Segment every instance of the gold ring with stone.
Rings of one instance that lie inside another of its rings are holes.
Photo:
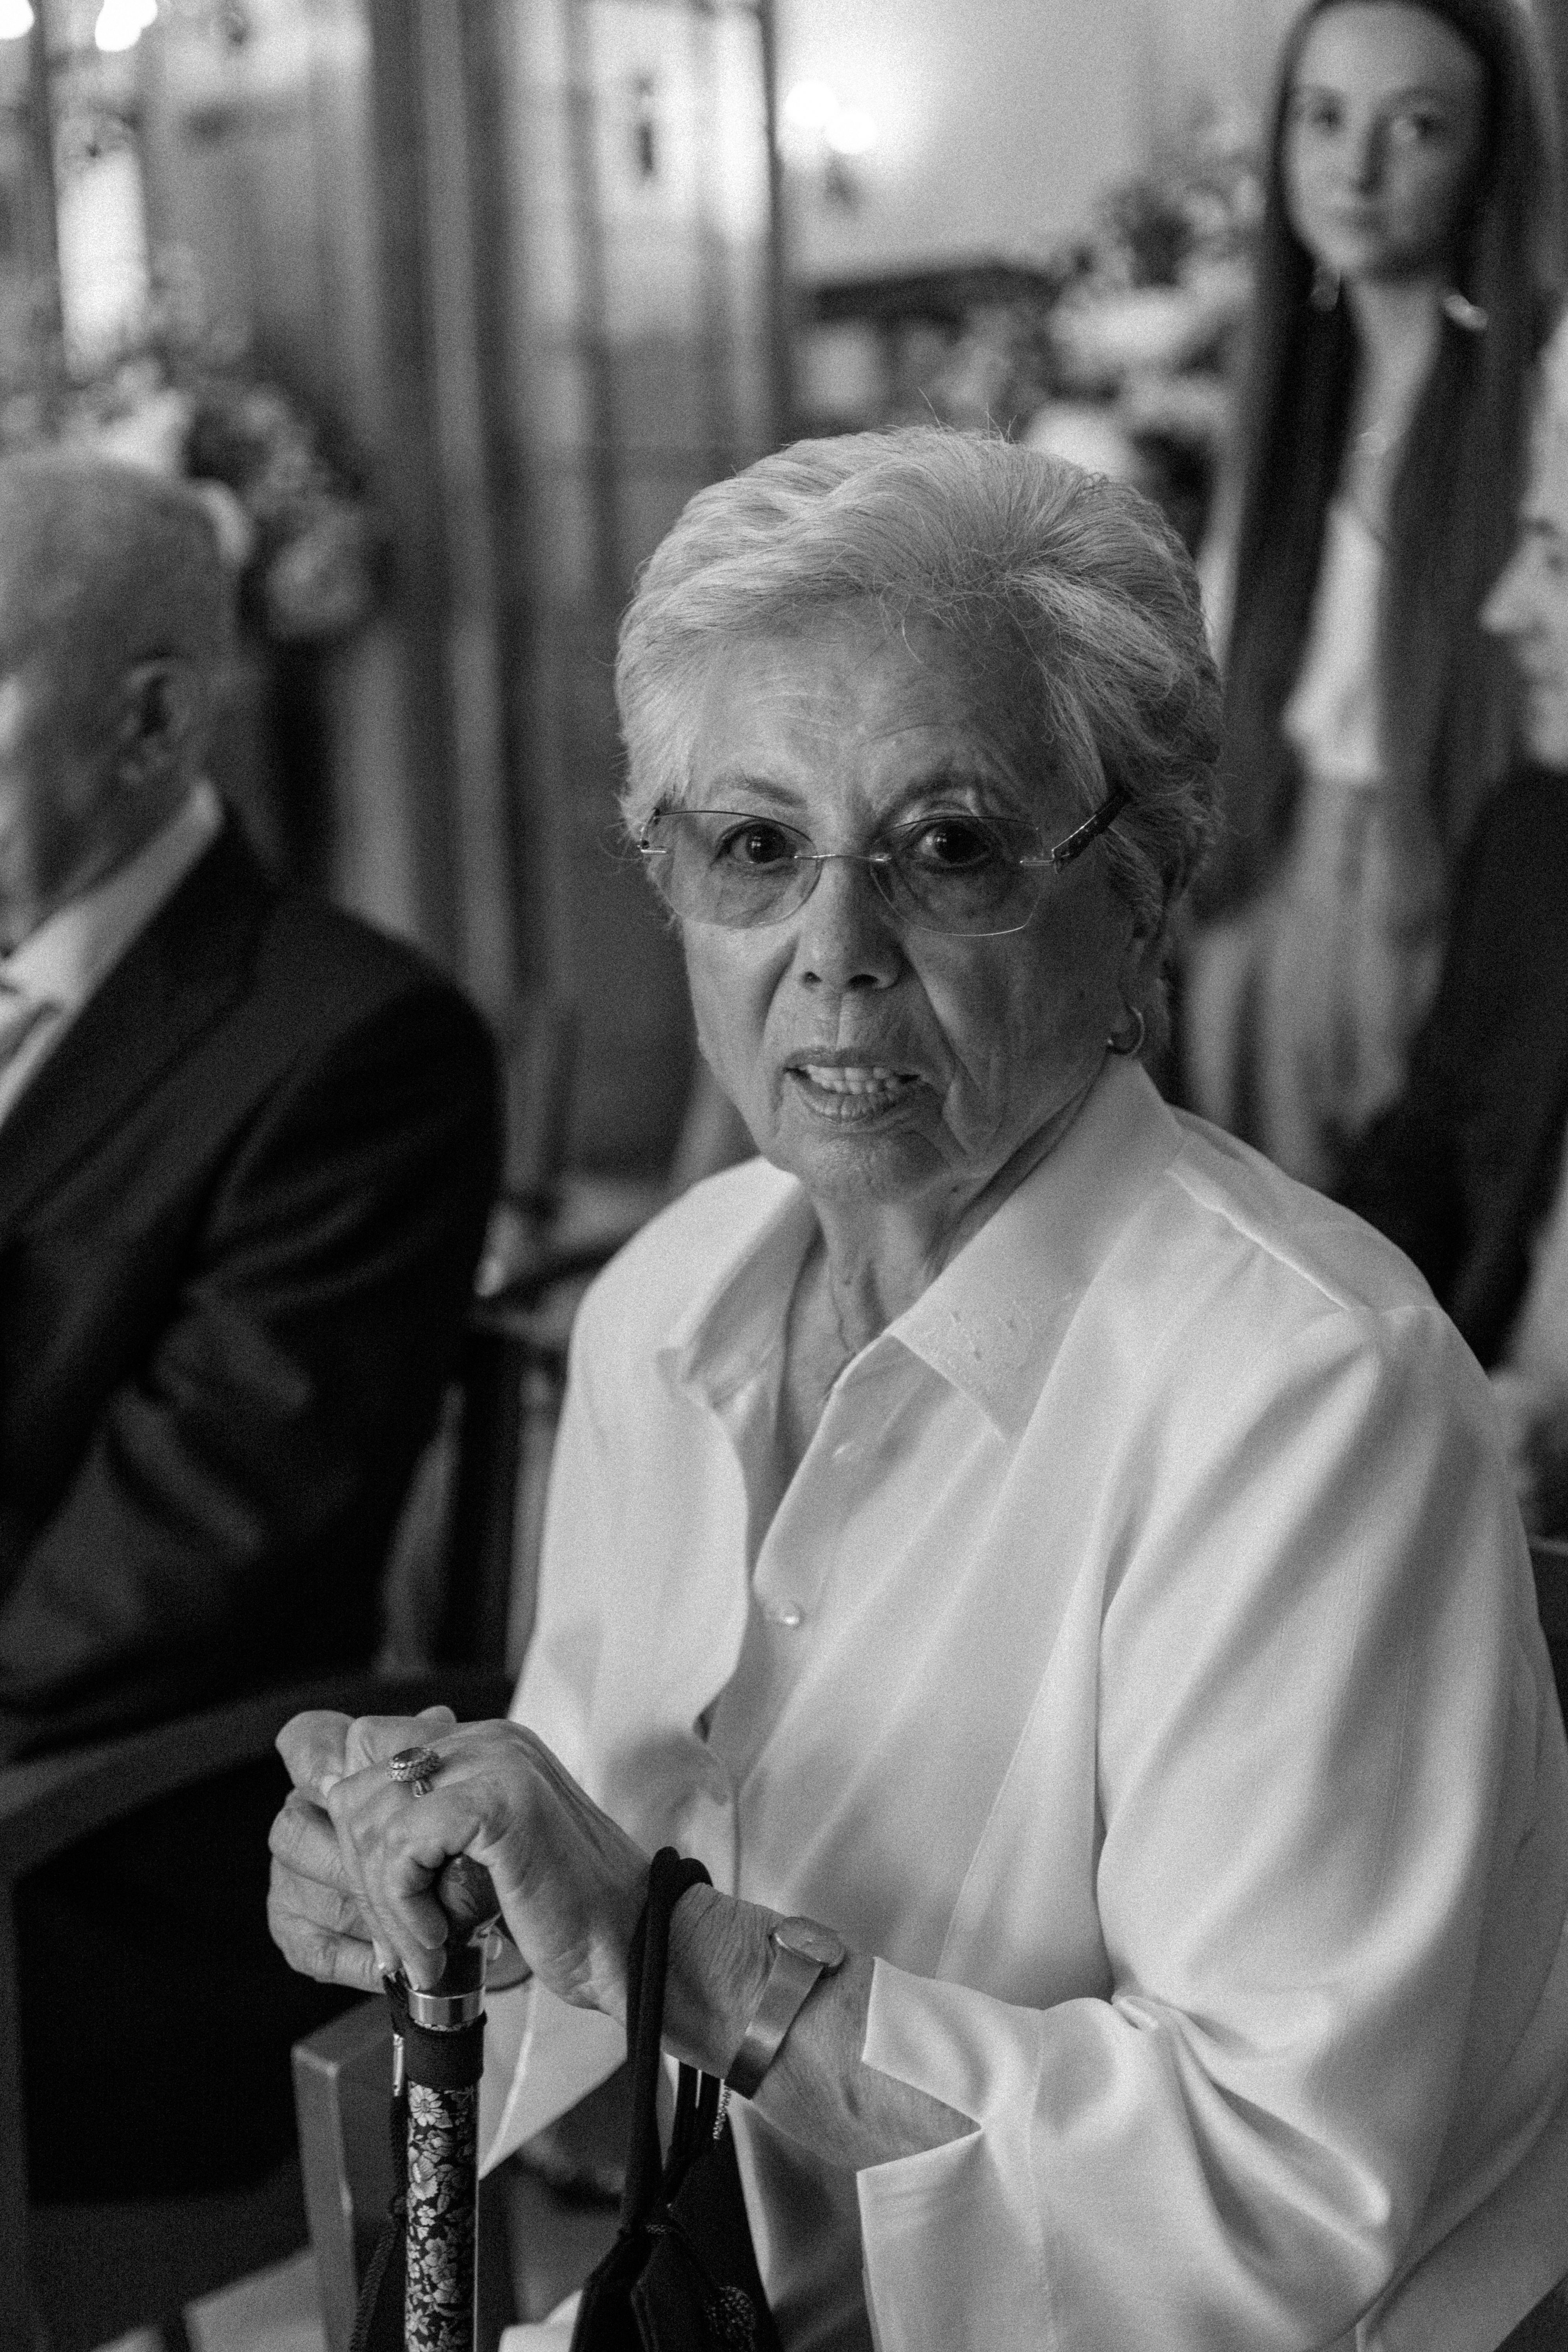
[[[437,1750],[427,1746],[414,1746],[396,1753],[388,1759],[387,1769],[394,1781],[409,1787],[417,1798],[426,1795],[442,1759]]]

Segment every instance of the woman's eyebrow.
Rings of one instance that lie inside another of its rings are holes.
[[[899,794],[900,800],[913,799],[947,788],[973,789],[1008,798],[1019,797],[1022,788],[1001,756],[972,750],[933,758],[925,770],[906,779]]]
[[[703,803],[691,804],[721,807],[729,804],[720,796],[731,793],[743,793],[751,800],[759,800],[779,808],[800,808],[805,796],[799,790],[773,777],[755,774],[746,770],[721,772],[702,788],[707,797]]]
[[[1015,802],[1029,798],[999,756],[973,748],[935,754],[923,768],[900,780],[890,803],[890,812],[944,790],[976,790]],[[809,797],[809,790],[774,775],[741,767],[720,771],[701,786],[702,800],[693,799],[689,804],[722,808],[732,804],[729,795],[742,795],[747,808],[759,805],[784,814],[800,813]]]
[[[1379,92],[1377,99],[1378,108],[1418,102],[1445,107],[1454,103],[1454,92],[1437,85],[1411,84]],[[1351,94],[1350,86],[1317,80],[1301,80],[1291,83],[1291,98],[1304,97],[1342,99]]]

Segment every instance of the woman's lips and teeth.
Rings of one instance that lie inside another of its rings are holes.
[[[921,1082],[919,1074],[872,1057],[836,1052],[822,1055],[802,1054],[786,1064],[786,1076],[805,1103],[819,1116],[847,1122],[868,1119],[900,1104]]]

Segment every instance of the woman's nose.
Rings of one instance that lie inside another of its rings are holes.
[[[1374,121],[1357,125],[1352,123],[1346,134],[1345,173],[1350,187],[1358,194],[1370,194],[1375,190],[1382,177],[1384,163],[1384,142],[1381,128]]]
[[[874,883],[869,866],[862,858],[830,856],[824,860],[816,884],[799,918],[795,959],[800,976],[807,982],[843,991],[889,986],[902,969],[903,954],[894,919]]]

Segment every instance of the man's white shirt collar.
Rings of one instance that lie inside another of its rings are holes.
[[[78,1013],[170,898],[223,827],[222,805],[211,782],[202,778],[164,826],[127,862],[50,916],[16,949],[0,960],[0,982],[32,1001],[48,1003],[68,1017]]]
[[[0,1128],[4,1124],[104,981],[162,910],[224,826],[223,807],[210,782],[201,780],[164,826],[135,855],[106,877],[58,909],[8,956],[0,957],[0,989],[39,1009],[21,1041],[0,1065]]]

